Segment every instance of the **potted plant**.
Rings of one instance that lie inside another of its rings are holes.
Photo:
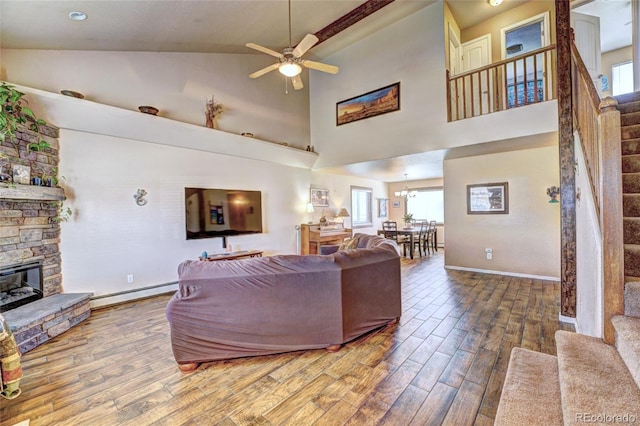
[[[26,95],[5,82],[0,85],[0,142],[4,142],[8,136],[12,140],[16,131],[22,125],[38,134],[38,142],[29,144],[29,150],[39,150],[50,145],[40,137],[40,125],[47,125],[44,120],[36,118],[33,112],[27,105],[27,101],[22,98]]]
[[[411,213],[407,213],[403,215],[403,220],[406,228],[408,228],[412,226],[413,216],[413,214]]]

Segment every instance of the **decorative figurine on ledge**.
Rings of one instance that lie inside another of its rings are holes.
[[[215,102],[214,96],[212,94],[212,98],[207,100],[206,103],[205,113],[206,119],[206,127],[209,128],[218,129],[218,126],[216,117],[221,114],[224,110],[222,104]]]

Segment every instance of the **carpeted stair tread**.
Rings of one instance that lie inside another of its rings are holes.
[[[636,124],[632,125],[628,125],[623,127],[621,127],[621,140],[625,141],[628,140],[633,139],[640,138],[640,124]]]
[[[562,413],[557,358],[554,356],[516,347],[512,350],[495,419],[494,425],[562,425]]]
[[[620,95],[618,95],[613,97],[617,100],[618,104],[623,104],[627,103],[640,101],[640,91],[637,91]]]
[[[640,154],[640,138],[635,138],[637,139],[632,139],[626,140],[621,142],[621,151],[622,155],[627,155]]]
[[[623,193],[640,193],[640,173],[622,173]]]
[[[640,318],[640,278],[633,278],[625,277],[625,315],[627,316]],[[637,338],[640,340],[640,334]]]
[[[615,347],[603,343],[600,339],[576,333],[560,330],[555,333],[558,358],[558,367],[563,414],[565,424],[585,424],[585,415],[596,415],[605,413],[609,415],[625,415],[640,419],[640,390],[634,380]]]
[[[636,245],[640,244],[640,217],[623,217],[623,238],[624,244]]]
[[[636,111],[634,112],[630,112],[621,114],[620,119],[621,117],[621,126],[625,126],[629,125],[638,124],[640,123],[640,111]]]
[[[627,276],[640,276],[640,245],[630,244],[624,244],[624,274]]]
[[[616,332],[616,346],[621,357],[635,381],[637,386],[640,387],[640,318],[636,318],[627,316],[613,316],[612,323]]]
[[[631,102],[619,103],[617,107],[621,114],[626,114],[635,112],[640,111],[640,101],[634,101],[636,102]]]
[[[640,194],[623,194],[623,217],[635,217],[640,216]]]
[[[622,173],[636,173],[640,172],[640,154],[635,154],[631,155],[622,155]]]

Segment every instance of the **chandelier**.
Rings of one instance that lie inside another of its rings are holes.
[[[396,191],[395,194],[396,197],[404,197],[406,200],[410,197],[415,197],[417,193],[417,191],[413,190],[409,190],[408,185],[407,176],[408,176],[405,172],[404,177],[405,175],[405,186],[403,190],[401,191]]]

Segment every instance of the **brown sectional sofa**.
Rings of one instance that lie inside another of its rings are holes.
[[[356,234],[358,248],[338,251],[329,255],[284,255],[219,262],[185,261],[179,265],[179,289],[169,302],[165,312],[170,324],[173,354],[182,371],[193,371],[201,362],[319,348],[338,349],[340,345],[374,329],[395,321],[401,316],[400,260],[398,247],[394,242],[375,235]]]

